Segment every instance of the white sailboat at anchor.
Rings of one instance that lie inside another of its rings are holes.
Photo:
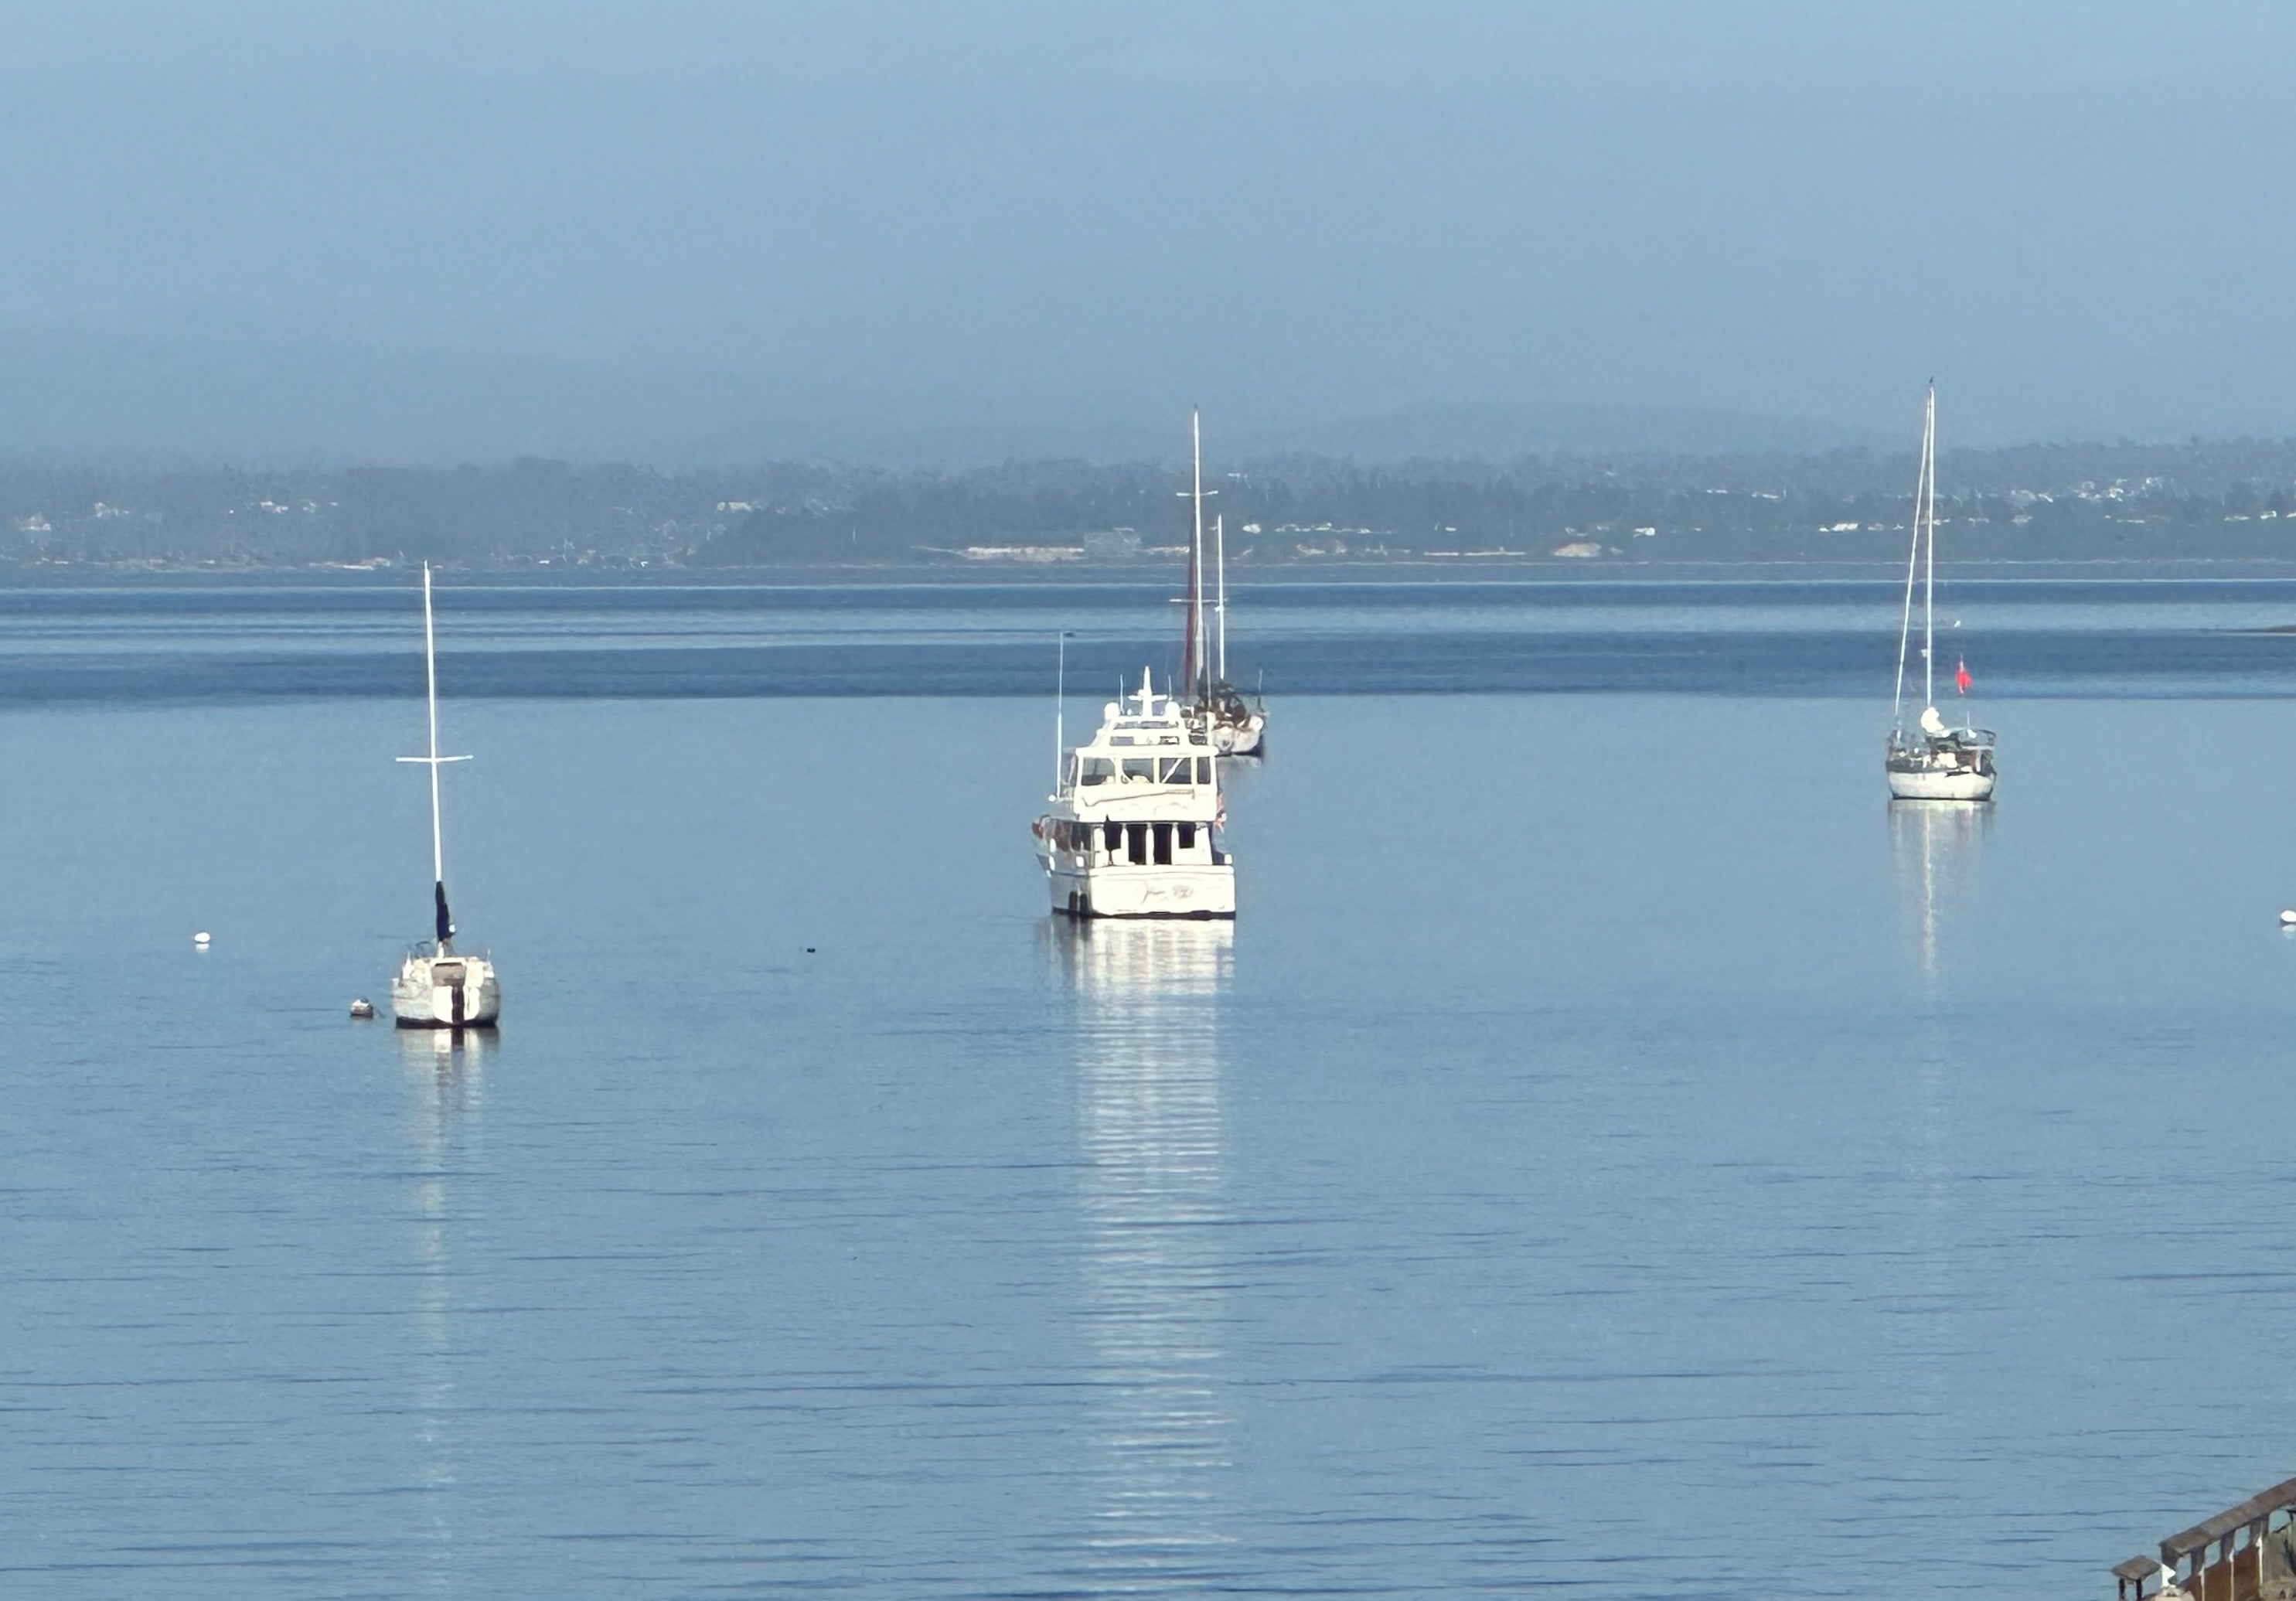
[[[1884,763],[1890,789],[1894,799],[1980,802],[1989,800],[1996,786],[1995,735],[1991,731],[1948,724],[1936,705],[1934,603],[1936,557],[1935,466],[1935,394],[1933,382],[1927,396],[1923,444],[1913,521],[1913,538],[1905,589],[1892,722]],[[1924,705],[1913,727],[1906,727],[1906,683],[1913,597],[1917,577],[1922,583],[1924,630],[1921,652]],[[1965,667],[1956,667],[1957,687],[1965,694],[1968,682]]]
[[[444,883],[439,770],[441,765],[470,759],[469,756],[442,756],[439,753],[437,691],[431,571],[424,562],[423,586],[429,742],[427,756],[397,758],[401,762],[429,766],[434,866],[435,939],[417,944],[407,952],[391,986],[391,1006],[396,1023],[402,1028],[492,1027],[497,1022],[501,993],[495,968],[488,957],[456,952],[454,944],[455,933]]]
[[[1193,528],[1189,553],[1182,671],[1183,696],[1190,719],[1205,729],[1209,743],[1222,755],[1257,755],[1262,753],[1267,719],[1264,703],[1238,691],[1227,679],[1226,650],[1224,517],[1215,518],[1212,535],[1217,590],[1211,611],[1217,631],[1205,628],[1204,568],[1205,534],[1200,411],[1192,414],[1193,481]]]

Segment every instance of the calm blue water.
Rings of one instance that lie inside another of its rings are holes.
[[[1234,927],[1052,927],[1027,833],[1052,758],[1046,699],[994,695],[997,656],[1085,607],[909,595],[798,608],[873,676],[936,629],[972,694],[808,696],[673,677],[674,694],[569,691],[559,664],[668,651],[779,650],[770,608],[702,609],[690,628],[646,600],[443,612],[449,688],[489,657],[512,689],[447,706],[450,872],[463,928],[503,965],[506,1026],[461,1049],[344,1018],[427,922],[428,870],[416,702],[203,679],[214,661],[372,655],[405,680],[406,609],[34,598],[5,663],[25,692],[0,718],[0,984],[10,1093],[0,1123],[0,1591],[44,1597],[1451,1596],[1564,1584],[1612,1597],[2109,1594],[2108,1564],[2288,1474],[2296,1149],[2283,1128],[2296,953],[2273,920],[2296,896],[2296,685],[2278,667],[2210,675],[2179,654],[2210,628],[2296,621],[2296,593],[2026,595],[1986,607],[1980,688],[2028,681],[2014,641],[2052,637],[2095,691],[1992,694],[2006,777],[1988,818],[1885,806],[1871,594],[1633,595],[1560,618],[1518,596],[1371,595],[1265,617],[1250,663],[1307,673],[1309,639],[1448,640],[1448,694],[1286,683],[1271,759],[1231,778],[1244,912]],[[1862,691],[1507,694],[1525,639],[1817,638],[1858,633]]]
[[[1078,684],[1110,686],[1146,661],[1168,671],[1178,656],[1179,622],[1167,581],[964,576],[924,582],[599,586],[448,579],[450,694],[543,698],[1047,694],[1055,633],[1067,629]],[[1235,587],[1234,679],[1283,694],[1628,692],[1869,698],[1890,662],[1903,590],[1896,579],[1779,581],[1492,578],[1483,583],[1380,581],[1363,574],[1258,582]],[[420,689],[420,661],[407,653],[407,574],[386,572],[328,582],[0,589],[0,702],[195,702],[404,694]],[[2296,579],[2062,579],[1949,582],[1939,591],[1940,660],[1968,659],[1986,694],[2147,697],[2296,694],[2296,634],[2271,632],[2296,626]]]

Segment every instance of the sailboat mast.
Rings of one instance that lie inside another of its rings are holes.
[[[1929,435],[1925,423],[1923,443],[1917,472],[1915,502],[1911,521],[1913,529],[1901,612],[1901,633],[1893,698],[1892,729],[1902,730],[1904,727],[1903,709],[1906,654],[1910,641],[1911,606],[1922,552],[1923,529],[1922,517],[1923,488],[1928,479],[1929,457]]]
[[[1925,492],[1922,497],[1927,525],[1927,551],[1924,582],[1924,706],[1935,706],[1934,675],[1934,637],[1935,507],[1934,381],[1929,387],[1925,413],[1924,442]]]
[[[431,571],[426,560],[423,570],[426,669],[429,737],[428,759],[433,831],[434,863],[434,883],[443,887],[443,833],[441,815],[435,655]]]
[[[398,762],[426,764],[430,769],[434,874],[434,905],[436,933],[440,954],[449,954],[454,930],[444,887],[443,850],[439,771],[441,764],[468,759],[466,756],[441,756],[439,752],[436,663],[431,572],[428,562],[424,562],[423,579],[426,695],[429,739],[427,755],[398,758]]]
[[[1056,797],[1062,791],[1062,778],[1065,758],[1064,743],[1064,687],[1065,646],[1068,631],[1063,630],[1059,634],[1056,674],[1055,757],[1055,779],[1054,792]]]
[[[1203,538],[1200,408],[1192,408],[1193,503],[1193,529],[1188,567],[1183,665],[1185,685],[1184,696],[1197,697],[1202,645],[1201,624]]]
[[[1226,651],[1226,615],[1224,514],[1216,515],[1214,534],[1217,568],[1216,614],[1218,626],[1217,644],[1218,679],[1224,684],[1227,682]]]

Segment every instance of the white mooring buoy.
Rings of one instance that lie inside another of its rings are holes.
[[[2296,927],[2296,909],[2283,909],[2279,915],[2279,924],[2284,928]]]
[[[209,947],[211,937],[208,932],[202,931],[195,933],[193,937],[193,941],[195,948],[203,949]]]
[[[364,998],[353,999],[349,1006],[349,1015],[355,1019],[373,1019],[375,1014],[375,1008],[371,1001]]]

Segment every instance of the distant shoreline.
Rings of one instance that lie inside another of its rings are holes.
[[[939,562],[691,567],[676,565],[433,565],[446,581],[492,588],[988,587],[1131,587],[1177,590],[1182,574],[1177,562],[987,563]],[[1230,592],[1243,594],[1275,588],[1378,584],[1439,587],[1702,584],[1903,584],[1901,563],[1779,560],[1695,561],[1388,558],[1339,557],[1231,568]],[[416,566],[112,563],[83,562],[0,566],[0,591],[154,587],[392,588],[413,583]],[[1941,586],[2043,584],[2296,583],[2296,559],[2180,558],[1957,562],[1939,575]]]

